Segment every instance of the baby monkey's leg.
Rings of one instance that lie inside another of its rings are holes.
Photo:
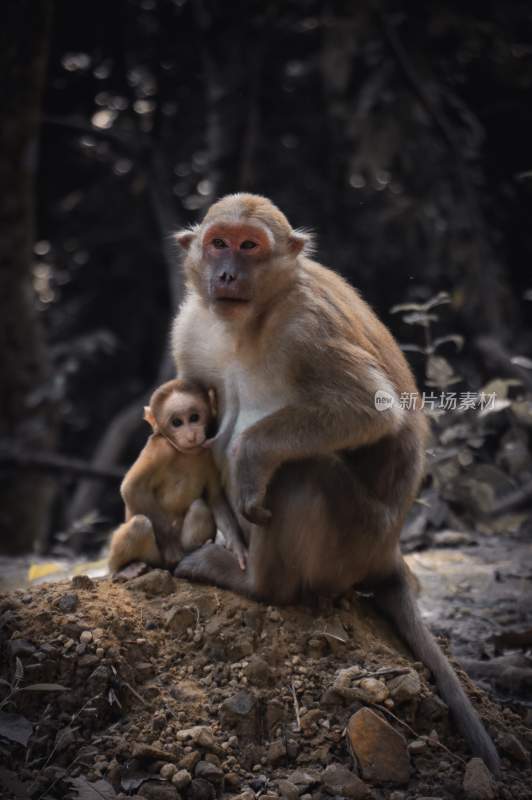
[[[114,573],[133,561],[141,561],[154,566],[160,566],[162,561],[161,554],[157,545],[152,525],[149,519],[143,515],[135,515],[115,530],[111,539],[108,563],[110,572]]]
[[[181,535],[181,542],[183,549],[187,552],[197,549],[207,541],[214,538],[216,534],[216,528],[213,515],[205,502],[201,499],[196,499],[189,508],[184,519]]]

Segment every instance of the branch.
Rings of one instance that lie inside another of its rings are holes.
[[[46,451],[26,450],[16,445],[4,442],[0,446],[0,465],[15,465],[20,468],[35,468],[51,472],[67,473],[86,478],[113,482],[121,480],[126,470],[118,467],[101,468],[82,460]]]

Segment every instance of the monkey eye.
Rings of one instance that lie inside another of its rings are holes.
[[[176,417],[171,420],[171,423],[173,427],[177,428],[181,426],[182,426],[183,422],[180,418]]]
[[[189,420],[191,423],[195,423],[199,422],[200,418],[199,414],[197,413],[192,413],[189,418]]]
[[[256,243],[250,240],[246,240],[241,243],[240,248],[241,249],[248,250],[253,249],[257,247]]]
[[[227,247],[227,246],[224,240],[220,238],[216,238],[212,240],[212,242],[213,246],[217,249],[223,249]]]

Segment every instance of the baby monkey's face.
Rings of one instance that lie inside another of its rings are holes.
[[[208,426],[211,419],[211,411],[204,398],[190,393],[180,392],[175,391],[168,397],[163,406],[162,411],[163,430],[166,435],[181,452],[192,452],[199,449],[206,439]]]

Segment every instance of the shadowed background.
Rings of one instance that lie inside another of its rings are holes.
[[[3,102],[0,110],[0,359],[2,382],[0,405],[0,547],[5,553],[96,549],[120,515],[119,477],[147,436],[141,422],[142,404],[152,388],[173,373],[166,352],[169,324],[181,294],[178,259],[170,233],[197,219],[212,200],[230,191],[245,190],[266,194],[285,211],[294,226],[308,226],[318,233],[318,257],[345,275],[373,305],[402,342],[417,344],[409,356],[421,382],[427,378],[427,339],[451,334],[431,385],[444,389],[454,384],[453,369],[463,378],[459,389],[478,390],[493,376],[516,379],[524,392],[532,386],[531,277],[532,12],[529,4],[428,2],[415,8],[405,2],[212,2],[197,0],[117,0],[113,3],[10,0],[3,7],[0,58]],[[493,480],[495,492],[520,490],[530,477],[530,427],[523,423],[518,436],[524,460]],[[440,529],[463,499],[444,490],[432,474],[432,487],[449,513],[422,528]],[[470,437],[482,435],[482,462],[490,462],[499,447],[471,422]],[[418,321],[388,313],[391,306],[408,301],[418,304]],[[431,314],[422,305],[442,290],[449,294],[444,311]],[[504,424],[504,435],[515,430],[514,420]]]

